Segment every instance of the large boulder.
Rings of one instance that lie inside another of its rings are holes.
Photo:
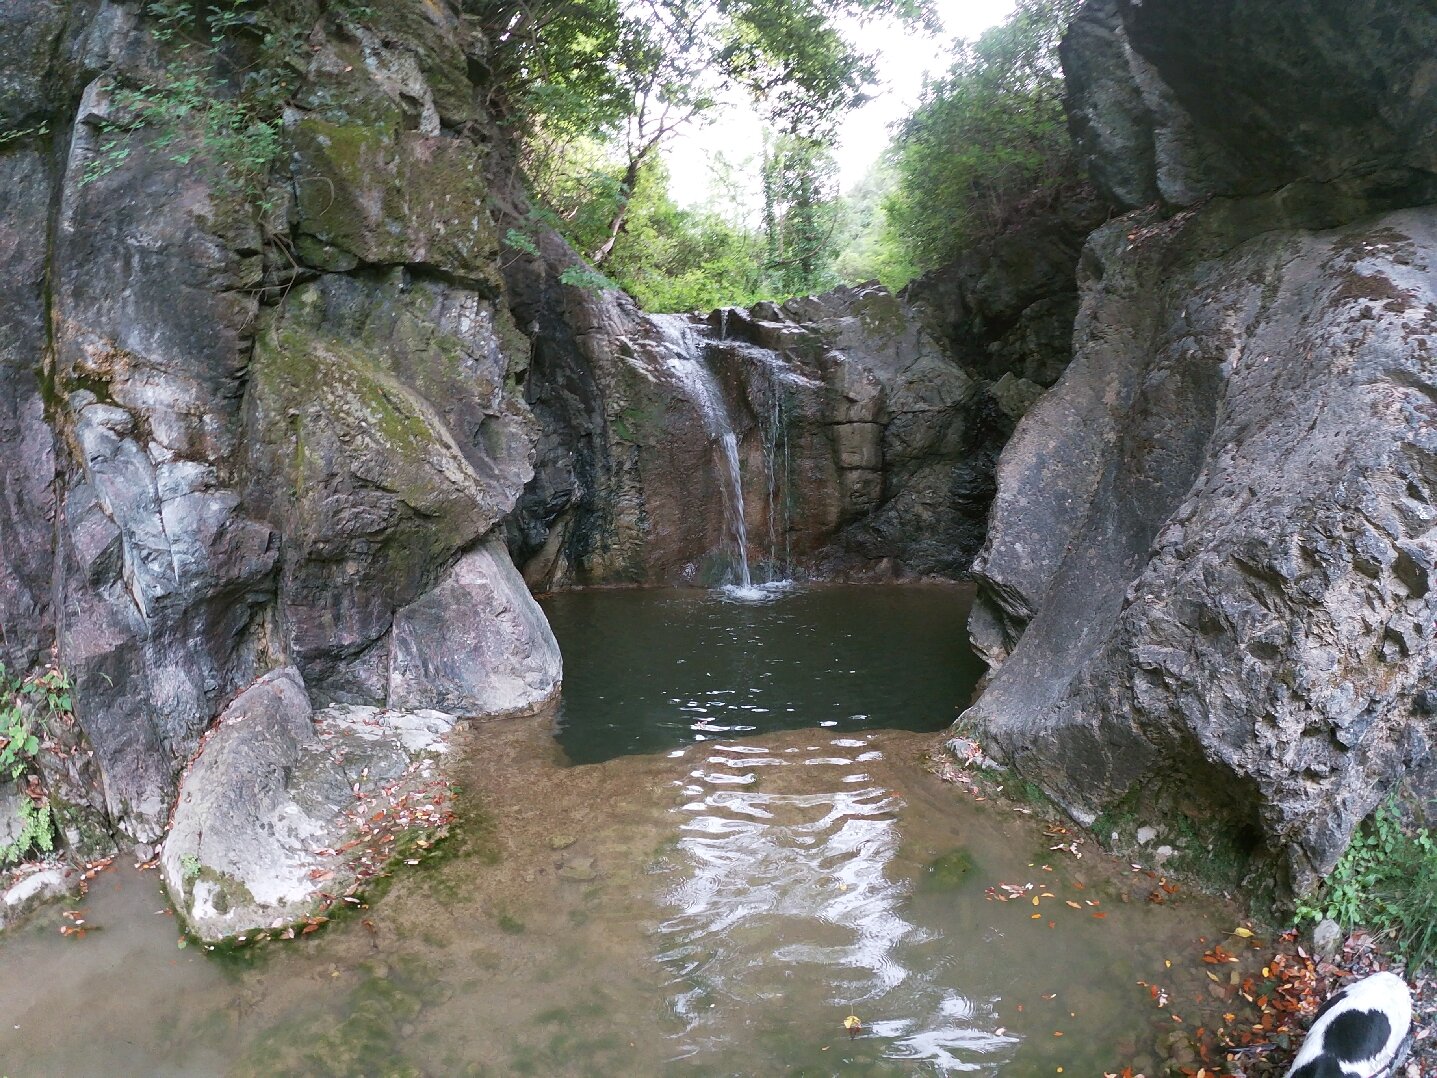
[[[281,933],[320,922],[337,902],[383,870],[405,843],[428,840],[447,823],[448,796],[436,760],[447,750],[454,717],[433,711],[409,712],[342,706],[315,715],[298,671],[287,667],[264,675],[239,695],[222,714],[184,778],[160,862],[165,884],[189,931],[205,943],[244,939],[255,933]],[[377,815],[385,824],[377,828],[369,821]]]
[[[388,694],[389,705],[398,708],[431,708],[468,716],[522,715],[534,713],[557,694],[563,674],[560,650],[546,619],[515,567],[501,538],[495,534],[461,557],[445,578],[424,596],[400,610],[395,617]]]
[[[1437,337],[1437,209],[1396,207],[1429,197],[1430,85],[1406,33],[1431,33],[1429,6],[1196,4],[1181,0],[1096,1],[1087,5],[1063,46],[1075,126],[1094,163],[1094,179],[1120,203],[1207,201],[1177,213],[1159,206],[1120,217],[1091,236],[1079,267],[1082,296],[1071,367],[1026,416],[1002,456],[989,538],[974,567],[980,586],[970,627],[974,643],[994,669],[985,695],[960,721],[984,735],[986,747],[1044,787],[1076,817],[1129,840],[1139,820],[1160,825],[1195,869],[1236,877],[1261,864],[1252,881],[1303,890],[1336,862],[1355,826],[1403,780],[1425,781],[1434,729],[1425,691],[1437,670],[1437,596],[1429,586],[1437,500]],[[1348,38],[1368,71],[1346,81]],[[1224,168],[1240,145],[1247,147],[1240,184]],[[1327,76],[1338,89],[1329,97],[1302,90]]]
[[[246,405],[250,466],[249,502],[283,537],[280,590],[292,652],[321,703],[383,704],[388,689],[389,639],[395,612],[435,586],[453,559],[501,520],[532,473],[533,423],[505,386],[507,362],[495,323],[504,315],[471,291],[408,269],[395,269],[376,279],[328,274],[295,288],[255,347]]]

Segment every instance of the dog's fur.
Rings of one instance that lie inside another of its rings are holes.
[[[1345,987],[1328,999],[1316,1016],[1309,1033],[1286,1078],[1383,1078],[1390,1075],[1405,1060],[1410,1043],[1412,1004],[1407,984],[1394,974],[1382,971]]]

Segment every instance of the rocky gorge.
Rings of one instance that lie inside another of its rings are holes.
[[[361,710],[389,765],[364,770],[396,781],[410,773],[404,729],[534,711],[558,691],[559,651],[529,591],[574,585],[738,581],[797,573],[858,579],[959,575],[981,540],[998,446],[1063,362],[1035,355],[1000,374],[956,362],[933,317],[875,286],[699,318],[645,315],[623,294],[563,282],[578,259],[552,231],[537,232],[534,256],[500,245],[504,230],[525,224],[528,206],[504,137],[482,106],[484,41],[459,8],[402,2],[365,23],[310,3],[275,9],[200,58],[221,77],[228,64],[285,64],[293,78],[276,124],[288,151],[261,189],[243,187],[199,124],[137,119],[141,94],[197,61],[139,3],[32,0],[6,6],[3,166],[13,197],[3,223],[7,327],[4,343],[3,663],[13,671],[52,661],[72,682],[74,722],[39,753],[49,799],[72,857],[163,840],[165,878],[194,931],[213,939],[313,912],[317,850],[340,848],[362,784],[317,736]],[[1039,297],[1021,280],[1008,286],[1012,318]]]
[[[1434,703],[1437,385],[1432,356],[1435,73],[1422,45],[1437,39],[1432,6],[1090,0],[1064,41],[1070,122],[1095,190],[896,296],[876,285],[701,315],[648,315],[624,294],[565,279],[582,260],[533,216],[506,132],[487,108],[486,41],[462,4],[396,0],[355,19],[344,5],[295,0],[235,28],[206,60],[219,74],[275,62],[290,81],[273,122],[285,148],[258,191],[233,178],[198,124],[138,122],[134,94],[191,60],[134,1],[14,0],[0,10],[0,169],[9,203],[0,224],[0,629],[0,661],[21,672],[51,661],[72,680],[74,725],[48,739],[37,764],[72,857],[152,844],[188,928],[207,941],[304,921],[356,874],[358,807],[431,789],[457,721],[534,713],[560,690],[561,656],[532,593],[581,586],[750,583],[796,576],[863,581],[973,576],[979,588],[970,634],[992,673],[960,729],[1119,845],[1151,820],[1198,862],[1224,850],[1234,880],[1290,895],[1330,869],[1360,820],[1402,783],[1428,797]],[[1322,105],[1301,89],[1316,77],[1334,91]]]

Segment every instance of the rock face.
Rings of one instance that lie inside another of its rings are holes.
[[[23,0],[0,7],[0,176],[7,194],[0,246],[0,662],[24,672],[51,649],[73,680],[78,727],[63,758],[39,761],[46,783],[84,811],[64,820],[67,839],[87,848],[109,836],[152,842],[163,830],[183,768],[222,709],[235,715],[196,766],[252,831],[229,839],[259,842],[285,797],[304,798],[275,776],[312,758],[310,705],[385,708],[394,699],[472,717],[530,708],[556,689],[558,651],[496,536],[531,475],[538,431],[520,392],[529,348],[510,320],[487,198],[490,155],[469,63],[483,48],[452,9],[415,0],[376,6],[362,27],[310,3],[263,8],[209,57],[216,101],[241,91],[231,75],[262,70],[290,82],[271,119],[286,149],[259,179],[244,174],[200,122],[152,119],[117,137],[106,125],[131,123],[120,90],[164,86],[199,47],[160,34],[140,5],[99,0]],[[244,769],[268,775],[258,816],[239,814]],[[339,771],[315,765],[313,789],[326,792]],[[210,896],[191,903],[198,917],[225,918]]]
[[[578,584],[736,581],[738,572],[736,508],[741,501],[748,564],[758,581],[806,574],[867,579],[964,574],[981,542],[997,449],[1041,388],[967,342],[960,347],[930,331],[926,311],[874,284],[788,302],[715,312],[707,318],[645,315],[620,293],[584,293],[551,285],[565,252],[545,250],[539,258],[515,259],[509,270],[517,321],[529,331],[535,351],[525,392],[544,428],[535,475],[510,523],[510,545],[532,586],[544,589]]]
[[[1343,4],[1280,0],[1255,6],[1238,0],[1167,0],[1154,4],[1117,0],[1094,0],[1083,7],[1062,45],[1071,127],[1097,186],[1117,206],[1127,209],[1158,201],[1186,206],[1204,197],[1267,193],[1299,179],[1323,183],[1362,175],[1384,188],[1418,186],[1429,193],[1437,162],[1437,84],[1429,45],[1437,31],[1437,12],[1428,2],[1388,6],[1372,0]]]
[[[388,694],[390,705],[405,708],[430,708],[461,714],[509,715],[532,714],[555,695],[560,684],[561,656],[548,623],[511,561],[502,540],[495,536],[461,557],[441,583],[395,614]]]
[[[1406,776],[1422,781],[1434,729],[1422,692],[1437,671],[1437,594],[1430,585],[1437,530],[1437,210],[1432,209],[1432,82],[1406,42],[1431,39],[1434,12],[1422,6],[1200,4],[1186,0],[1101,1],[1086,6],[1063,45],[1075,129],[1099,183],[1120,207],[1163,200],[1098,229],[1084,251],[1073,362],[1055,388],[1026,415],[1001,459],[990,537],[974,568],[981,585],[970,630],[995,672],[984,697],[961,721],[982,731],[985,746],[1039,782],[1079,819],[1114,825],[1159,816],[1197,835],[1183,852],[1197,865],[1221,847],[1238,873],[1251,859],[1279,865],[1282,885],[1302,890],[1336,861],[1355,826]],[[1341,90],[1319,102],[1296,88],[1313,84],[1325,72]],[[1362,78],[1340,77],[1360,58]]]
[[[905,296],[921,311],[929,328],[974,375],[1005,387],[997,393],[1004,397],[1009,385],[1048,388],[1056,381],[1071,359],[1072,329],[1078,306],[1076,266],[1087,235],[1107,219],[1109,208],[1088,184],[1075,181],[1055,193],[1048,208],[1039,209],[998,236],[958,256],[953,262],[914,281],[905,290]]]

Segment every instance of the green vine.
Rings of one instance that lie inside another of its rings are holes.
[[[0,131],[0,148],[17,141],[42,138],[49,134],[49,124],[42,122],[26,128]]]
[[[19,804],[19,832],[10,843],[0,846],[0,865],[11,864],[37,853],[48,853],[54,850],[55,822],[51,807],[33,775],[35,758],[41,747],[38,715],[54,718],[68,716],[72,709],[71,685],[65,674],[53,666],[22,680],[14,679],[0,663],[0,780],[18,784],[22,793]]]

